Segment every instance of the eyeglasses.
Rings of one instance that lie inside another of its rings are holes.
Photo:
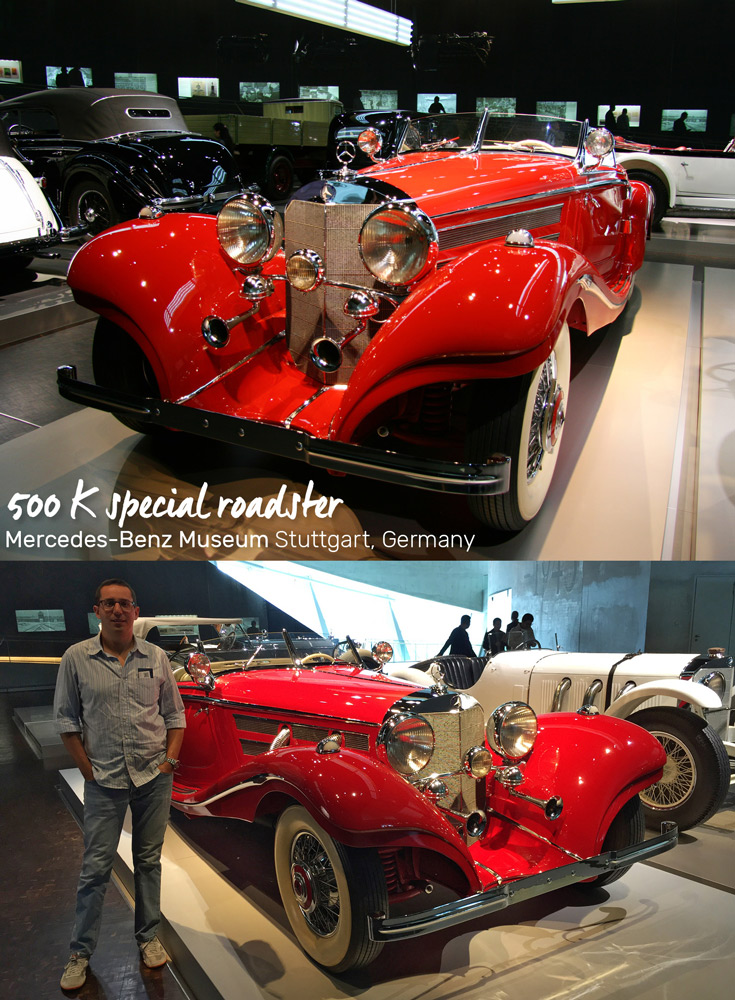
[[[107,598],[103,599],[100,599],[98,606],[106,610],[113,610],[116,604],[120,606],[121,610],[126,611],[132,610],[135,606],[133,601],[129,599],[118,599]]]

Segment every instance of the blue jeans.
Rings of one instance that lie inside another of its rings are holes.
[[[93,781],[85,782],[84,805],[84,852],[82,868],[78,884],[75,923],[70,951],[88,957],[95,951],[99,933],[103,903],[128,805],[132,816],[132,846],[135,893],[135,938],[141,944],[155,937],[160,919],[161,850],[170,808],[173,775],[161,773],[141,787],[106,788]]]

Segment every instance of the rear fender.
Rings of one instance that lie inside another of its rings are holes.
[[[534,370],[548,357],[574,303],[580,302],[590,331],[613,320],[627,299],[613,294],[595,268],[584,257],[568,246],[538,243],[534,248],[512,248],[498,243],[482,247],[439,269],[413,290],[374,337],[350,379],[335,418],[336,437],[346,440],[372,411],[389,400],[421,385],[495,378],[513,378]]]
[[[319,754],[308,746],[271,751],[257,760],[266,780],[252,788],[223,797],[209,807],[212,814],[253,821],[258,815],[281,810],[290,800],[300,803],[334,839],[349,846],[402,847],[424,848],[445,855],[459,867],[472,887],[478,884],[469,853],[461,837],[435,806],[390,767],[364,755],[345,749],[333,754]]]
[[[283,311],[284,291],[278,282],[274,294],[262,302],[258,314],[233,328],[228,344],[220,349],[211,346],[202,338],[202,320],[213,313],[226,320],[244,313],[252,304],[242,296],[242,277],[230,266],[217,241],[215,217],[183,213],[166,215],[156,220],[136,219],[111,228],[83,246],[74,257],[67,279],[77,302],[120,326],[138,343],[154,369],[162,395],[170,400],[190,393],[283,328],[283,322],[274,325],[274,316]]]
[[[658,741],[643,729],[628,722],[599,715],[591,716],[574,713],[539,715],[539,731],[535,746],[527,762],[521,766],[526,778],[517,791],[544,800],[556,795],[563,799],[563,810],[558,820],[548,821],[540,808],[517,799],[495,781],[490,806],[584,858],[601,852],[604,838],[613,819],[628,800],[660,777],[667,756]]]

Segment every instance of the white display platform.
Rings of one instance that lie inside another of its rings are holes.
[[[716,998],[730,996],[735,973],[731,928],[735,921],[735,894],[641,863],[619,881],[588,898],[573,890],[562,890],[446,932],[387,946],[375,964],[349,978],[332,978],[307,960],[292,936],[280,905],[250,885],[238,890],[229,880],[221,862],[198,851],[170,824],[163,849],[162,938],[196,1000],[345,1000],[359,996],[363,1000],[565,1000],[687,1000],[698,997]],[[59,772],[68,797],[79,802],[84,782],[76,769]],[[130,879],[130,835],[127,826],[121,841],[119,858],[122,880]],[[242,853],[248,857],[248,826],[242,828]]]

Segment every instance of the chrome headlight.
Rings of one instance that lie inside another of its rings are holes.
[[[384,724],[378,736],[378,745],[384,753],[392,767],[401,774],[409,776],[418,773],[428,764],[434,752],[435,738],[433,729],[427,720],[417,715],[396,715]]]
[[[382,147],[382,138],[374,129],[366,129],[357,137],[357,144],[361,151],[373,159],[377,157]]]
[[[508,702],[495,709],[487,722],[486,731],[487,740],[505,759],[519,760],[528,754],[534,746],[538,728],[536,714],[530,706],[522,702]]]
[[[614,138],[610,132],[605,128],[597,128],[589,131],[585,139],[585,148],[588,153],[593,156],[601,159],[612,151],[614,144]]]
[[[702,678],[699,682],[713,690],[721,700],[725,695],[727,684],[725,677],[720,671],[713,671]]]
[[[318,287],[324,280],[324,265],[318,254],[310,249],[302,249],[296,251],[289,256],[286,268],[287,277],[292,286],[302,291],[311,291]]]
[[[435,262],[438,251],[438,238],[434,225],[429,217],[415,208],[409,208],[399,203],[389,203],[380,207],[367,218],[362,228],[359,239],[359,248],[363,262],[372,275],[381,281],[393,285],[408,285],[425,274]]]
[[[269,202],[256,194],[244,194],[235,197],[227,201],[220,211],[217,220],[217,233],[221,247],[228,256],[239,264],[251,267],[270,260],[280,247],[283,232],[282,221],[280,216]]]

